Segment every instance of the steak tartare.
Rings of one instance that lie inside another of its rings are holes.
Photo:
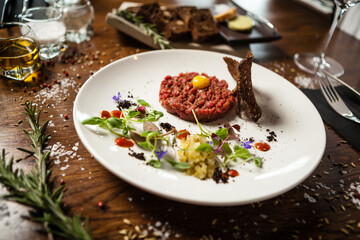
[[[213,121],[221,117],[230,110],[235,100],[231,92],[228,88],[228,83],[224,80],[219,80],[214,76],[209,76],[204,73],[200,74],[196,72],[191,72],[189,73],[181,73],[177,76],[166,76],[161,83],[159,95],[159,99],[161,104],[169,113],[178,115],[182,119],[189,121],[195,122],[192,112],[193,109],[197,117],[200,122],[208,122]],[[200,75],[210,79],[210,85],[201,89],[194,87],[192,82],[193,78]]]

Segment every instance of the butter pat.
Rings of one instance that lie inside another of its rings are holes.
[[[228,21],[228,27],[233,30],[240,31],[248,31],[252,29],[254,25],[254,24],[253,20],[249,17],[242,15],[238,15],[235,19],[231,20]]]

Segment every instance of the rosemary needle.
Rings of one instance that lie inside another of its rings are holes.
[[[134,24],[143,30],[145,34],[153,38],[154,42],[154,44],[158,44],[161,49],[171,49],[173,48],[170,41],[168,40],[160,34],[158,32],[155,25],[153,24],[143,22],[142,17],[136,15],[126,10],[116,10],[115,14]]]
[[[50,151],[45,150],[45,143],[49,137],[45,132],[49,122],[48,120],[41,126],[39,121],[41,110],[36,111],[36,106],[28,102],[25,105],[25,112],[31,129],[30,131],[24,130],[24,131],[31,141],[31,149],[17,148],[35,158],[36,164],[31,172],[26,174],[22,171],[13,170],[13,165],[14,157],[11,157],[8,163],[6,163],[6,153],[4,148],[0,157],[0,182],[7,188],[9,192],[4,198],[33,208],[35,211],[31,213],[30,220],[43,223],[45,229],[48,233],[48,238],[53,240],[53,235],[59,236],[67,239],[76,240],[92,240],[88,219],[86,219],[86,229],[82,223],[81,216],[77,215],[72,218],[68,217],[63,209],[62,200],[65,184],[54,190],[51,189],[51,182],[49,181],[52,170],[48,168],[50,155]]]

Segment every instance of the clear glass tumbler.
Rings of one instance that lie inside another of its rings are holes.
[[[94,10],[89,0],[63,0],[62,7],[66,26],[67,30],[66,36],[66,40],[70,42],[74,42],[79,43],[90,39],[92,35],[92,24],[94,17]]]
[[[40,58],[47,60],[51,59],[59,55],[61,51],[62,46],[65,39],[66,28],[63,21],[62,12],[58,8],[52,7],[38,7],[34,8],[30,8],[26,10],[22,17],[22,21],[28,24],[32,28],[36,35],[39,41],[40,47]]]
[[[31,27],[26,24],[17,22],[13,22],[11,23],[0,23],[0,76],[12,79],[19,80],[23,80],[31,74],[40,67],[39,58],[39,45],[36,36],[32,30]]]

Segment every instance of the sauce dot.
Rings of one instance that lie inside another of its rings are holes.
[[[115,144],[120,147],[129,148],[134,146],[134,141],[133,141],[130,139],[123,137],[119,137],[115,139]]]
[[[232,177],[240,176],[239,175],[239,174],[237,170],[233,169],[228,169],[227,172],[228,175]]]
[[[261,151],[265,151],[263,152],[270,150],[270,145],[266,143],[262,142],[257,142],[259,143],[255,143],[255,145],[254,145],[256,149],[260,150]]]

